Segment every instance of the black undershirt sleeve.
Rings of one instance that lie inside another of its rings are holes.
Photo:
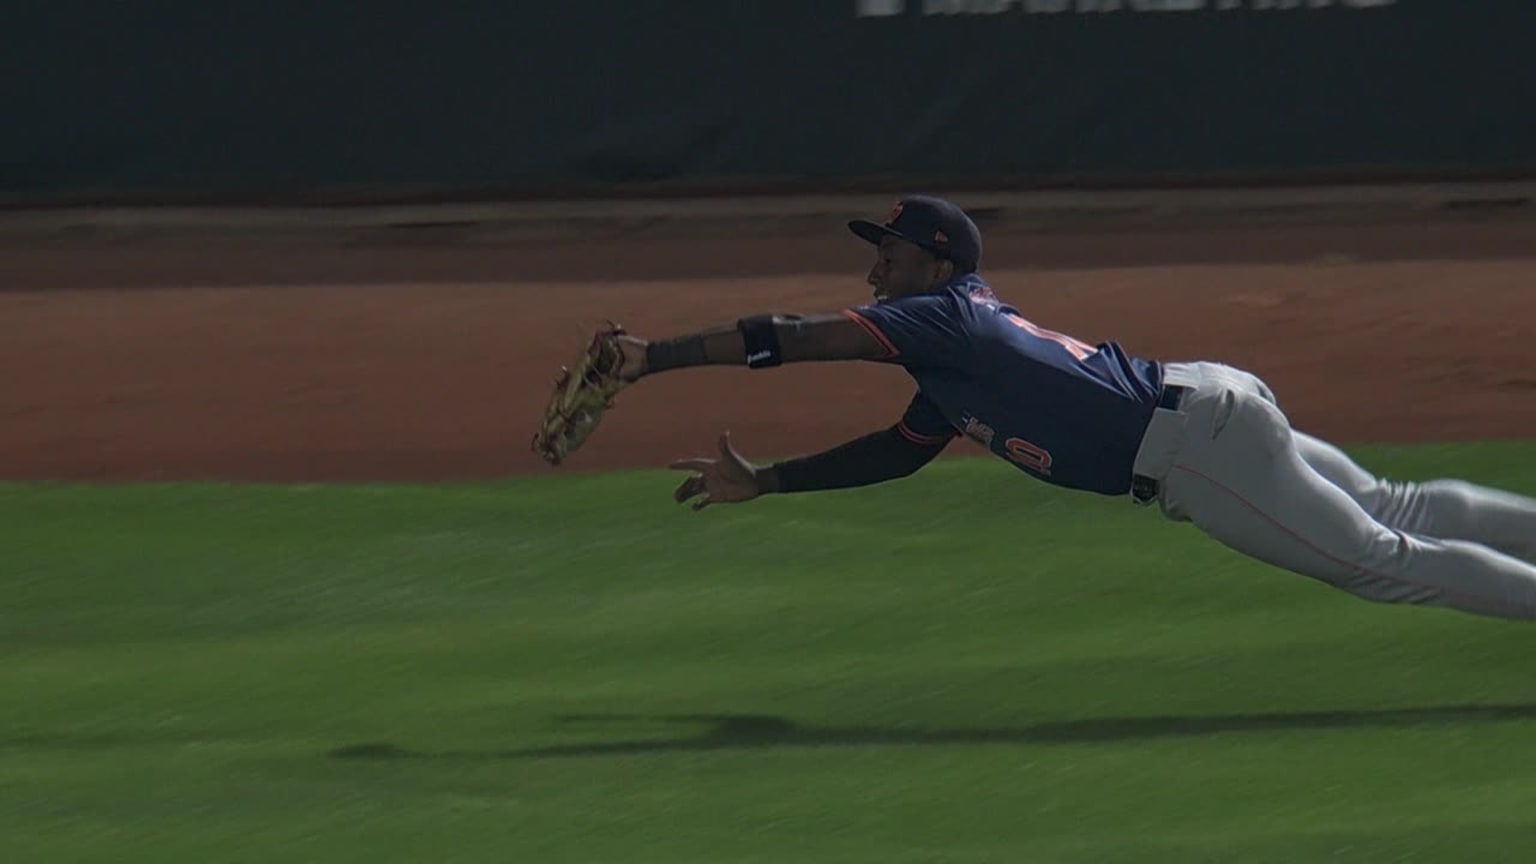
[[[764,470],[764,492],[785,493],[814,491],[865,486],[909,476],[935,458],[946,447],[947,441],[918,443],[905,436],[895,426],[853,440],[824,452],[774,463]]]

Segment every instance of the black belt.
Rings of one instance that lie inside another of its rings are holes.
[[[1132,500],[1138,504],[1146,504],[1156,499],[1160,492],[1160,483],[1158,479],[1143,475],[1133,475],[1131,493]],[[1165,385],[1161,392],[1156,407],[1164,410],[1175,411],[1179,409],[1185,396],[1190,392],[1191,388],[1179,385]]]

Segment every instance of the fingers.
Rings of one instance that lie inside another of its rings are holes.
[[[674,499],[679,503],[683,503],[697,495],[706,491],[707,487],[706,482],[702,476],[696,475],[683,481],[674,492]]]
[[[703,473],[712,470],[717,470],[721,460],[712,459],[690,458],[677,460],[669,464],[670,469],[697,472],[678,485],[673,494],[674,499],[679,503],[688,503],[692,498],[691,509],[695,511],[701,510],[715,503],[708,491],[708,482]],[[733,464],[739,461],[730,441],[730,433],[726,430],[718,440],[718,447],[727,464]]]

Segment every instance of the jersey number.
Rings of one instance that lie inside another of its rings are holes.
[[[1051,455],[1043,449],[1023,439],[1016,437],[1010,437],[1005,443],[1005,449],[1010,459],[1024,467],[1039,474],[1048,475],[1053,461]]]
[[[1016,314],[1006,312],[1005,317],[1012,323],[1034,336],[1054,342],[1062,346],[1079,361],[1085,360],[1096,352],[1096,348],[1081,341],[1061,333],[1044,329]]]

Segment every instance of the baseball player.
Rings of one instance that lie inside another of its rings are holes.
[[[675,500],[700,508],[776,494],[865,486],[911,475],[963,434],[1030,477],[1064,488],[1156,505],[1168,520],[1187,522],[1238,552],[1373,601],[1446,607],[1499,618],[1536,619],[1536,540],[1536,500],[1455,480],[1397,484],[1372,476],[1335,447],[1292,428],[1270,388],[1254,374],[1216,362],[1160,362],[1131,356],[1114,341],[1090,344],[1040,326],[998,299],[978,271],[983,246],[977,226],[960,208],[942,198],[904,197],[884,222],[850,221],[852,233],[878,247],[869,278],[874,302],[820,315],[752,314],[730,326],[654,341],[618,334],[619,378],[627,382],[679,368],[712,364],[764,369],[787,363],[859,360],[900,365],[913,377],[917,388],[902,417],[889,427],[817,454],[766,464],[750,463],[722,434],[716,457],[684,459],[671,466],[691,473],[675,491]]]

